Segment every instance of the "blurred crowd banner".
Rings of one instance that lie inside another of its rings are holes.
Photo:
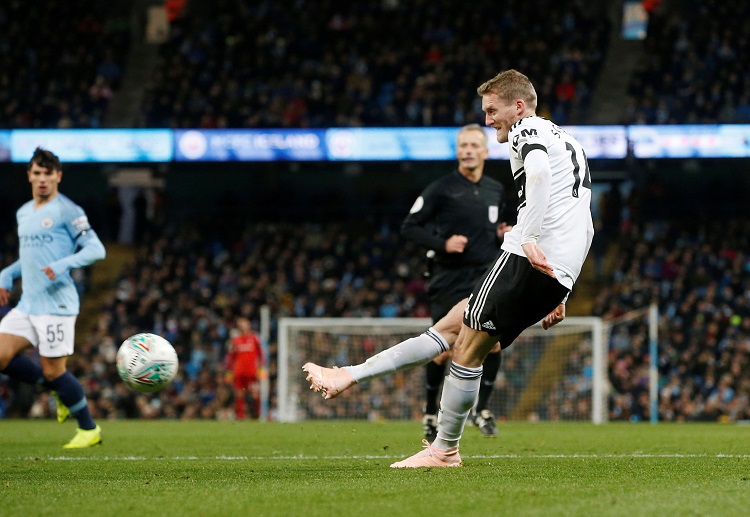
[[[457,127],[439,128],[341,128],[319,129],[118,129],[0,130],[0,161],[27,162],[36,146],[49,148],[67,162],[91,162],[112,163],[135,162],[251,162],[284,161],[435,161],[455,159]],[[750,125],[674,125],[644,126],[563,126],[582,143],[589,159],[623,159],[631,152],[635,158],[727,158],[750,157]],[[508,147],[497,143],[493,129],[486,128],[490,146],[490,158],[508,160]]]
[[[52,150],[64,162],[95,162],[110,163],[133,162],[169,162],[173,160],[173,131],[166,129],[141,129],[137,130],[121,129],[102,129],[98,130],[82,129],[56,130],[11,130],[9,141],[10,157],[13,162],[28,162],[37,146]]]

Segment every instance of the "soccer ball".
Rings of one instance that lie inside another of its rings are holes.
[[[117,353],[117,371],[123,381],[136,391],[144,393],[151,393],[159,391],[166,387],[175,377],[178,369],[178,358],[173,346],[165,339],[157,335],[148,333],[140,333],[130,337],[122,343]]]

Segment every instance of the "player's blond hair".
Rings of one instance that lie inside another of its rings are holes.
[[[478,123],[473,123],[464,126],[460,129],[457,135],[456,139],[463,133],[471,131],[478,131],[482,136],[482,141],[486,149],[488,146],[488,138],[486,133],[482,127]]]
[[[498,74],[478,87],[477,92],[480,96],[491,94],[495,94],[501,100],[506,103],[510,103],[517,99],[523,99],[528,107],[535,111],[537,104],[537,94],[531,82],[528,77],[514,69],[509,69]]]

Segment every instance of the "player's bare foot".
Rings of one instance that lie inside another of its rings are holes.
[[[356,381],[345,370],[336,367],[330,368],[321,367],[313,363],[306,363],[302,368],[307,374],[306,379],[311,383],[310,389],[316,392],[322,392],[324,399],[332,399],[353,385]]]

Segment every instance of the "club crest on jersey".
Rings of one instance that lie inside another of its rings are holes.
[[[488,211],[488,216],[490,223],[496,223],[498,219],[499,211],[499,210],[498,206],[489,206]]]
[[[45,229],[48,229],[52,227],[54,223],[54,221],[51,217],[47,217],[41,220],[41,227]]]
[[[419,196],[411,208],[409,213],[412,214],[419,212],[423,207],[424,205],[424,200],[422,196]]]

